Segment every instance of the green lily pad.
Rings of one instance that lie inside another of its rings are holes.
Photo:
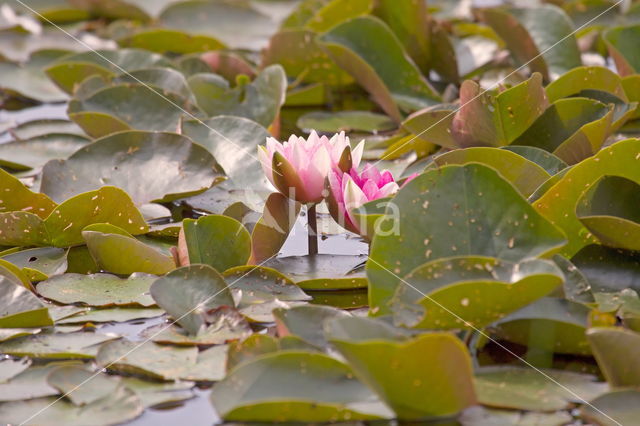
[[[32,281],[40,281],[46,279],[50,276],[58,275],[64,273],[67,268],[67,254],[65,250],[59,248],[47,247],[45,248],[39,248],[23,250],[3,256],[2,259],[11,263],[17,267]]]
[[[195,365],[199,350],[195,347],[178,347],[161,345],[148,341],[140,343],[123,340],[118,340],[101,345],[95,361],[103,368],[115,371],[127,373],[142,374],[156,379],[175,380],[180,378],[188,367]]]
[[[315,130],[319,132],[333,132],[337,133],[341,131],[360,131],[374,133],[391,130],[396,128],[396,124],[387,116],[367,111],[341,111],[332,113],[324,112],[313,112],[305,114],[299,118],[296,124],[301,129]]]
[[[501,149],[486,147],[472,147],[460,150],[455,150],[445,153],[434,158],[434,163],[437,167],[449,164],[467,164],[472,162],[486,165],[493,168],[516,187],[524,197],[528,197],[543,183],[551,177],[542,167],[531,161],[517,154]]]
[[[607,175],[620,176],[640,183],[640,168],[637,167],[640,160],[640,145],[637,139],[628,139],[616,143],[599,151],[596,155],[581,162],[570,169],[558,180],[539,198],[533,204],[534,208],[543,216],[562,230],[568,238],[568,243],[562,251],[564,255],[570,257],[587,244],[595,242],[595,238],[586,230],[579,220],[575,212],[576,205],[583,192],[600,178]]]
[[[621,76],[626,76],[638,73],[640,69],[640,59],[634,46],[640,38],[640,25],[631,25],[633,26],[619,27],[610,29],[604,32],[602,36],[607,46],[610,55],[615,62],[616,68]]]
[[[32,292],[21,285],[11,282],[6,277],[0,276],[0,327],[5,328],[13,328],[36,327],[52,325],[53,322],[48,312],[46,305],[39,300]]]
[[[513,143],[514,145],[531,146],[542,148],[554,154],[569,164],[575,164],[598,152],[604,141],[608,137],[613,117],[613,109],[598,101],[585,98],[568,98],[558,100],[552,105],[519,137]]]
[[[581,415],[588,420],[604,426],[618,426],[621,424],[633,424],[637,419],[640,412],[639,406],[640,400],[640,392],[636,390],[619,390],[604,394],[591,401],[588,405],[581,406]]]
[[[471,80],[464,81],[460,89],[460,106],[451,122],[450,131],[458,147],[483,146],[502,146],[507,145],[518,139],[543,113],[548,105],[540,74],[534,73],[530,79],[500,93],[493,94],[482,89],[478,84]]]
[[[112,85],[121,83],[140,84],[146,84],[156,89],[163,94],[174,94],[193,103],[195,99],[188,86],[185,76],[179,71],[175,69],[166,67],[162,68],[156,68],[142,69],[118,76],[111,80]],[[76,91],[76,98],[86,99],[90,94],[80,96]],[[84,81],[81,87],[84,88]]]
[[[156,277],[152,275],[137,273],[125,279],[112,275],[103,273],[88,275],[70,273],[57,276],[38,284],[37,290],[40,295],[48,299],[67,304],[80,303],[91,306],[122,306],[133,305],[150,306],[155,303],[148,292]]]
[[[519,64],[527,64],[534,71],[540,72],[548,81],[569,70],[582,65],[576,38],[573,34],[574,29],[569,17],[557,6],[546,4],[535,8],[495,8],[481,9],[480,13],[482,20],[492,27],[495,32],[504,40],[508,49]]]
[[[628,179],[617,176],[604,176],[595,183],[586,191],[578,202],[576,209],[576,214],[584,226],[588,229],[605,245],[616,248],[631,250],[640,250],[640,211],[632,200],[640,200],[640,184]]]
[[[596,66],[590,66],[588,67],[578,67],[564,74],[548,85],[545,89],[550,102],[554,102],[562,98],[573,96],[585,90],[596,90],[608,92],[627,102],[627,96],[620,76],[608,68]]]
[[[47,377],[52,371],[63,366],[76,366],[83,365],[78,361],[65,361],[61,362],[54,362],[43,365],[33,366],[16,375],[5,382],[0,383],[0,401],[13,401],[28,400],[34,398],[57,395],[59,391],[48,384]]]
[[[197,335],[191,335],[186,331],[178,326],[161,324],[148,328],[141,333],[142,337],[148,338],[156,343],[177,345],[182,346],[201,346],[220,345],[231,341],[244,339],[253,333],[248,323],[245,319],[238,311],[227,309],[221,309],[211,314],[207,320],[210,325],[205,328],[201,329]]]
[[[275,269],[259,266],[246,265],[228,269],[222,274],[232,292],[241,291],[241,303],[257,303],[270,301],[276,299],[283,301],[304,301],[312,299],[306,294],[288,277]]]
[[[0,360],[0,384],[4,383],[11,379],[25,370],[29,368],[32,363],[32,360],[26,357],[18,359],[7,358]]]
[[[17,211],[30,212],[44,220],[57,205],[47,195],[31,191],[19,180],[7,172],[0,168],[0,193],[10,193],[11,197],[2,197],[0,204],[0,214]]]
[[[38,119],[24,122],[8,130],[15,140],[25,140],[47,135],[52,133],[69,135],[86,136],[84,132],[74,122],[64,119]]]
[[[510,410],[489,409],[478,405],[471,407],[463,412],[457,419],[464,425],[480,425],[484,426],[503,425],[517,425],[521,426],[530,425],[554,425],[559,426],[570,422],[574,419],[567,411],[559,411],[550,413],[540,412],[525,412]]]
[[[364,88],[371,94],[373,98],[395,122],[401,122],[400,109],[413,111],[433,105],[439,101],[439,96],[422,75],[415,64],[407,57],[400,42],[389,28],[380,19],[370,16],[361,16],[338,25],[319,37],[319,42],[333,60],[346,71]],[[369,42],[376,39],[375,46]]]
[[[631,361],[637,357],[640,352],[640,334],[633,331],[620,328],[612,328],[597,327],[587,330],[587,336],[595,357],[602,372],[608,383],[613,387],[637,387],[640,383],[640,369],[636,363]]]
[[[545,170],[548,174],[553,176],[568,167],[568,166],[563,160],[543,149],[530,146],[507,146],[502,148],[502,149],[513,152],[537,164]]]
[[[61,201],[75,195],[102,187],[107,184],[124,189],[138,205],[156,201],[168,201],[202,192],[220,180],[215,159],[204,148],[177,134],[132,131],[120,133],[102,138],[78,151],[66,160],[49,162],[43,170],[42,191],[56,200]],[[131,179],[132,174],[138,178]]]
[[[225,47],[223,43],[216,39],[210,36],[198,35],[190,35],[182,31],[166,29],[148,29],[136,33],[130,36],[118,40],[119,46],[134,48],[143,49],[158,53],[170,53],[184,54],[221,49]]]
[[[325,290],[319,291],[307,291],[306,293],[313,298],[310,303],[318,305],[324,305],[347,310],[368,307],[368,296],[367,289],[355,289],[353,290],[343,290],[329,291]]]
[[[168,255],[153,247],[140,241],[129,235],[124,235],[117,233],[92,230],[93,225],[82,232],[83,237],[92,256],[96,263],[102,270],[122,275],[132,274],[137,272],[151,274],[161,275],[175,269],[176,265],[172,256]]]
[[[404,277],[403,282],[407,284],[398,287],[390,305],[397,323],[419,328],[433,329],[482,328],[550,293],[563,282],[563,274],[552,262],[539,259],[532,259],[514,263],[483,257],[454,257],[435,260],[419,266]],[[410,307],[417,302],[422,307]],[[415,319],[406,317],[416,315]]]
[[[121,307],[117,308],[96,309],[84,311],[55,322],[58,324],[93,323],[116,322],[125,322],[140,319],[156,318],[165,314],[164,309],[148,308],[134,308]]]
[[[43,102],[59,102],[68,100],[68,95],[61,90],[47,78],[43,69],[57,59],[69,53],[63,50],[41,50],[32,53],[28,61],[23,64],[18,64],[6,61],[0,62],[0,72],[3,76],[3,80],[0,84],[0,92],[4,92],[3,97],[13,93],[17,95]]]
[[[495,326],[496,334],[503,339],[533,348],[555,353],[580,355],[589,356],[591,352],[585,334],[589,309],[583,305],[559,298],[545,297],[502,319]]]
[[[196,98],[197,104],[208,116],[231,115],[243,117],[253,120],[264,126],[268,126],[275,120],[284,101],[287,85],[286,76],[283,69],[279,64],[266,67],[251,83],[239,78],[237,86],[232,88],[227,80],[217,74],[207,73],[196,74],[189,77],[188,82],[191,89]]]
[[[0,352],[14,356],[28,356],[34,358],[41,358],[52,359],[56,358],[69,359],[91,359],[95,357],[102,343],[119,338],[117,336],[94,333],[92,332],[81,331],[70,333],[43,333],[15,338],[0,344]]]
[[[185,381],[181,381],[173,383],[161,383],[148,381],[132,377],[123,377],[122,382],[127,388],[135,392],[143,404],[146,408],[157,407],[163,407],[169,404],[175,404],[193,398],[194,394],[190,389],[194,386],[194,382]]]
[[[560,255],[554,255],[553,260],[560,269],[564,275],[565,279],[563,286],[564,297],[568,300],[573,302],[586,304],[594,302],[594,296],[592,292],[592,288],[590,283],[585,276],[571,261]]]
[[[351,316],[350,314],[342,310],[326,306],[310,305],[294,307],[289,309],[278,309],[274,310],[273,314],[275,318],[279,336],[282,337],[291,335],[299,337],[308,344],[321,348],[326,347],[328,343],[323,328],[324,324],[331,319]]]
[[[251,254],[251,236],[244,226],[239,222],[231,217],[220,215],[208,215],[196,220],[186,218],[183,222],[183,226],[189,259],[191,263],[207,264],[221,273],[230,268],[246,264]]]
[[[243,117],[219,116],[201,122],[193,121],[183,121],[182,126],[182,133],[209,150],[214,156],[231,182],[225,182],[225,185],[230,185],[230,189],[250,189],[263,190],[269,188],[269,185],[256,154],[257,146],[265,143],[266,138],[270,136],[269,132],[261,125]]]
[[[49,385],[57,389],[76,406],[83,406],[89,404],[106,397],[113,392],[117,392],[121,382],[116,378],[107,375],[102,373],[96,374],[84,368],[76,366],[61,366],[54,369],[47,377],[47,381]],[[82,391],[78,390],[82,385]]]
[[[402,123],[403,128],[414,134],[416,138],[429,143],[433,143],[441,146],[454,149],[459,147],[451,132],[451,125],[458,108],[458,105],[446,104],[441,104],[422,109],[415,112],[408,116]]]
[[[595,377],[591,375],[576,373],[570,371],[548,370],[537,371],[530,368],[506,366],[499,366],[495,367],[483,367],[476,372],[475,379],[475,386],[480,403],[487,406],[520,410],[543,411],[552,411],[568,409],[575,403],[583,403],[601,395],[608,390],[608,385],[603,382],[597,382]]]
[[[274,256],[276,256],[286,241],[297,220],[302,205],[278,192],[271,193],[265,202],[264,209],[261,217],[255,225],[251,233],[251,243],[252,253],[248,263],[255,264],[259,264]]]
[[[386,224],[381,228],[389,231],[374,236],[366,268],[370,291],[369,296],[372,313],[389,313],[387,303],[401,283],[400,278],[426,262],[444,257],[469,255],[494,257],[505,261],[517,263],[523,259],[552,253],[564,245],[564,237],[554,226],[536,213],[511,184],[507,182],[494,170],[480,164],[470,164],[463,166],[446,166],[426,172],[406,184],[395,197],[394,204],[400,213],[387,208]],[[506,203],[510,206],[507,213],[503,207]]]
[[[178,2],[166,7],[159,16],[159,20],[163,27],[185,31],[191,34],[204,35],[214,37],[234,49],[252,49],[264,47],[266,41],[277,28],[277,24],[269,17],[253,8],[249,4],[241,3],[213,2],[197,0]],[[239,28],[244,30],[238,33]]]
[[[373,396],[370,390],[354,378],[350,368],[336,359],[318,353],[285,351],[267,354],[237,366],[221,381],[213,386],[211,400],[215,408],[222,418],[228,421],[283,421],[317,422],[347,420],[369,420],[391,416],[387,408],[371,403]]]
[[[159,306],[165,310],[171,316],[185,329],[191,334],[196,335],[205,329],[215,317],[215,309],[222,306],[235,307],[234,299],[223,278],[216,270],[209,266],[196,264],[179,268],[156,280],[151,287],[151,295]]]
[[[593,292],[618,292],[628,288],[640,292],[640,255],[636,252],[611,248],[594,244],[585,247],[578,252],[571,260],[588,281]]]
[[[0,328],[0,342],[3,342],[12,339],[24,336],[37,334],[43,330],[40,328]]]
[[[473,387],[471,360],[466,348],[458,338],[449,333],[428,333],[407,341],[386,341],[377,339],[353,342],[339,339],[330,341],[346,359],[356,375],[361,380],[377,393],[393,410],[398,418],[405,420],[422,419],[426,417],[449,416],[458,413],[467,407],[475,404],[476,399]],[[446,364],[439,361],[446,358]]]
[[[56,159],[65,159],[88,143],[88,139],[83,136],[71,134],[47,134],[27,139],[0,144],[0,166],[15,170],[21,170],[38,169],[45,165],[49,160]]]
[[[329,84],[344,85],[353,82],[353,78],[333,61],[321,47],[316,39],[316,33],[307,29],[295,28],[286,28],[273,35],[267,48],[264,52],[263,63],[268,65],[273,64],[280,64],[284,69],[287,76],[299,79],[304,82],[313,83],[317,82]]]
[[[312,256],[290,256],[271,259],[263,265],[270,268],[275,269],[289,277],[300,287],[304,290],[317,290],[358,289],[367,287],[367,280],[363,271],[359,268],[367,258],[363,255],[338,255],[320,254]]]
[[[171,66],[170,62],[162,56],[142,49],[122,49],[118,50],[102,50],[69,54],[60,58],[44,71],[63,91],[72,94],[75,86],[92,75],[100,75],[105,77],[114,76],[124,71],[129,72],[141,69],[166,66]]]
[[[48,425],[61,424],[72,426],[96,425],[114,422],[126,422],[137,417],[143,412],[144,408],[136,394],[130,390],[122,387],[109,395],[90,404],[79,407],[67,401],[58,401],[57,397],[40,398],[23,401],[6,402],[0,405],[0,416],[10,422],[19,424],[34,421],[33,419],[39,423]]]

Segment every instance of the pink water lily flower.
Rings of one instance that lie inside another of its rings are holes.
[[[349,138],[342,132],[330,138],[320,136],[313,130],[307,139],[293,135],[284,144],[273,138],[267,138],[266,146],[259,146],[258,155],[265,174],[270,181],[281,193],[300,202],[309,204],[318,203],[324,198],[325,192],[324,184],[329,173],[333,170],[337,172],[341,170],[359,166],[364,145],[362,141],[353,151],[350,146]]]
[[[387,170],[380,172],[376,167],[367,164],[360,174],[354,167],[349,173],[331,172],[328,178],[329,194],[327,198],[329,209],[334,220],[349,231],[362,235],[364,230],[353,215],[353,210],[370,201],[390,196],[398,191],[399,187],[391,173]]]

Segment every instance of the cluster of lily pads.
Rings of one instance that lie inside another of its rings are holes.
[[[21,0],[0,5],[0,418],[0,422],[79,425],[128,423],[150,409],[185,404],[205,389],[216,414],[203,422],[316,422],[437,419],[465,425],[598,423],[604,425],[635,424],[640,408],[640,210],[640,99],[640,3],[593,0],[530,2],[525,6],[472,7],[471,1],[373,0]],[[319,255],[288,244],[297,238],[305,203],[308,223],[320,233]]]

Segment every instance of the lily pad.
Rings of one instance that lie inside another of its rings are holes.
[[[308,344],[321,348],[326,347],[328,343],[323,328],[325,323],[330,320],[335,318],[350,317],[350,314],[342,310],[326,306],[320,306],[308,305],[306,306],[300,306],[289,309],[276,309],[273,314],[275,318],[279,336],[283,337],[292,335],[300,338]]]
[[[187,219],[183,221],[184,234],[190,262],[195,263],[206,264],[214,268],[221,273],[230,268],[246,264],[251,254],[251,236],[244,226],[239,222],[231,217],[220,215],[208,215],[197,220]]]
[[[102,343],[119,338],[117,336],[94,333],[92,332],[81,331],[70,333],[42,333],[34,335],[20,337],[3,342],[0,346],[0,352],[10,355],[17,356],[28,356],[34,358],[41,358],[52,359],[56,358],[69,359],[91,359],[95,357]]]
[[[608,92],[624,101],[627,101],[627,96],[620,76],[608,68],[595,66],[588,67],[578,67],[564,74],[545,88],[547,95],[552,103],[560,99],[576,95],[585,90],[598,90]]]
[[[61,90],[49,80],[43,69],[57,59],[69,52],[62,50],[41,50],[32,53],[28,61],[23,64],[17,64],[6,61],[0,62],[0,72],[3,76],[3,80],[0,84],[0,90],[5,97],[8,91],[9,95],[12,93],[42,102],[59,102],[68,100],[68,95]]]
[[[387,116],[367,111],[342,111],[333,113],[323,112],[314,112],[308,113],[300,117],[296,124],[300,129],[314,130],[321,132],[328,132],[337,133],[341,131],[360,131],[374,133],[391,130],[396,128],[396,124]]]
[[[143,380],[133,377],[125,377],[121,380],[127,388],[135,392],[140,399],[142,403],[146,408],[155,407],[163,407],[169,404],[179,403],[185,400],[192,398],[195,394],[190,390],[194,386],[194,382],[185,381],[181,381],[173,383],[161,383]]]
[[[124,189],[138,205],[156,201],[168,201],[202,192],[217,182],[220,178],[215,159],[204,148],[177,134],[132,131],[120,133],[102,138],[76,152],[66,160],[53,161],[44,166],[41,190],[56,200],[61,201],[75,195],[109,185]],[[132,174],[139,177],[131,180]]]
[[[58,324],[93,323],[118,322],[125,322],[133,320],[142,319],[155,318],[164,315],[165,311],[161,309],[151,308],[134,308],[121,307],[117,308],[111,308],[87,310],[55,322]]]
[[[635,43],[640,39],[640,25],[634,25],[630,26],[612,28],[603,33],[603,38],[607,45],[610,54],[615,63],[617,69],[621,76],[626,76],[638,73],[640,69],[640,60],[634,47]]]
[[[149,245],[144,243],[129,235],[110,232],[102,232],[98,229],[94,230],[93,225],[82,230],[82,235],[93,258],[98,266],[103,270],[117,274],[126,275],[136,273],[142,273],[162,275],[176,268],[174,258]]]
[[[0,144],[0,166],[15,170],[21,170],[38,169],[45,165],[49,160],[56,159],[65,159],[88,143],[88,139],[82,136],[71,134],[52,134],[37,136],[32,138]]]
[[[0,360],[0,384],[4,383],[11,379],[25,370],[29,368],[32,362],[30,358],[24,357],[25,358],[17,359],[7,358]]]
[[[48,247],[44,248],[39,248],[22,250],[3,256],[2,259],[11,263],[20,268],[23,273],[32,281],[40,281],[46,279],[50,276],[58,275],[64,273],[67,268],[67,254],[65,250],[59,248]]]
[[[6,277],[0,276],[0,327],[7,328],[38,327],[52,325],[53,323],[46,306],[30,291],[23,286],[10,281]]]
[[[382,341],[378,339],[353,342],[344,340],[331,340],[331,342],[347,360],[358,378],[375,391],[393,410],[398,418],[405,420],[415,420],[429,417],[453,415],[474,404],[476,399],[473,387],[471,360],[466,348],[458,338],[448,333],[428,333],[407,341]],[[446,363],[440,362],[441,359],[447,359]]]
[[[264,190],[270,187],[256,154],[258,145],[263,144],[270,135],[265,128],[255,122],[243,117],[219,116],[201,122],[195,121],[183,121],[182,126],[182,132],[194,141],[208,149],[214,156],[231,182],[225,183],[232,189],[249,189]]]
[[[303,301],[312,299],[306,294],[288,277],[277,270],[261,266],[252,266],[248,265],[231,268],[225,271],[223,275],[233,293],[240,290],[241,296],[241,303],[257,303],[269,301],[275,299],[283,301]]]
[[[579,201],[576,208],[576,214],[585,227],[591,231],[603,244],[611,247],[629,250],[640,250],[640,211],[632,200],[640,200],[640,184],[626,178],[615,176],[605,176],[600,179],[587,190]]]
[[[235,307],[234,299],[223,278],[216,270],[209,266],[196,264],[179,268],[156,280],[151,287],[151,295],[159,306],[163,309],[191,334],[196,335],[205,329],[215,317],[215,309],[222,306]]]
[[[628,139],[616,143],[599,151],[595,156],[587,159],[570,169],[533,204],[536,211],[560,228],[567,235],[568,243],[562,253],[570,257],[587,244],[596,242],[594,237],[586,230],[575,214],[575,207],[584,190],[585,190],[603,176],[607,175],[622,176],[640,184],[640,170],[637,166],[640,160],[640,145],[637,139]]]
[[[575,403],[584,403],[591,400],[607,391],[608,385],[603,382],[597,382],[595,376],[568,371],[552,370],[543,370],[537,371],[530,368],[505,366],[485,367],[478,370],[475,377],[475,386],[480,403],[487,406],[520,410],[543,411],[552,411],[568,409]]]
[[[182,31],[159,28],[144,30],[117,41],[121,46],[126,47],[143,49],[159,53],[170,53],[184,54],[221,49],[225,47],[224,44],[215,38],[203,35],[190,35]]]
[[[449,164],[467,164],[472,162],[484,164],[497,170],[503,177],[514,185],[524,197],[528,197],[543,183],[551,177],[542,167],[531,161],[517,154],[501,149],[485,147],[474,147],[461,150],[455,150],[445,153],[434,158],[434,163],[437,167]]]
[[[48,384],[47,377],[52,371],[63,366],[76,366],[83,365],[78,361],[64,361],[62,362],[54,362],[43,365],[33,366],[23,371],[5,382],[0,383],[1,396],[0,401],[13,401],[28,400],[34,398],[57,395],[59,391]]]
[[[98,400],[107,397],[110,393],[117,392],[121,382],[117,378],[111,377],[102,373],[94,373],[84,368],[73,366],[61,366],[52,370],[47,377],[47,381],[49,385],[59,390],[65,397],[70,399],[73,404],[79,406],[90,404]],[[82,385],[82,391],[78,390]]]
[[[397,322],[414,327],[430,329],[481,328],[519,309],[548,294],[560,285],[564,279],[562,273],[552,262],[538,259],[527,260],[517,263],[512,263],[490,258],[474,257],[455,257],[439,259],[419,266],[403,278],[403,284],[397,288],[395,296],[390,303]],[[411,311],[416,311],[417,321],[405,318]],[[413,303],[418,303],[423,309],[409,307]]]
[[[0,168],[0,193],[11,193],[11,197],[4,197],[0,203],[0,214],[8,212],[21,211],[33,213],[42,219],[46,218],[56,206],[56,203],[51,200],[47,195],[31,191],[19,180],[7,172]]]
[[[297,220],[302,205],[278,192],[274,192],[267,197],[263,211],[262,216],[254,226],[251,235],[251,243],[252,253],[248,263],[255,264],[259,264],[274,256],[276,256],[286,241]]]
[[[563,160],[543,149],[529,146],[507,146],[501,148],[513,152],[537,164],[545,170],[550,175],[555,175],[569,166],[563,161]]]
[[[367,288],[367,279],[360,267],[367,258],[362,255],[336,255],[321,254],[312,256],[290,256],[271,259],[263,265],[270,268],[275,269],[289,277],[300,287],[304,290],[326,290]]]
[[[268,126],[275,120],[284,101],[287,86],[286,77],[283,68],[279,65],[273,65],[266,68],[251,82],[238,78],[237,86],[232,88],[227,80],[217,74],[205,73],[192,75],[188,80],[189,85],[196,98],[198,106],[211,117],[225,114],[243,117],[253,120],[264,126]]]
[[[150,306],[155,303],[149,294],[149,290],[156,277],[151,275],[136,273],[125,279],[112,275],[103,273],[88,275],[71,273],[57,276],[38,284],[37,290],[40,295],[48,299],[61,303],[71,304],[80,303],[91,306],[120,306],[135,305]]]
[[[630,390],[617,390],[600,396],[581,408],[581,414],[587,419],[604,426],[617,426],[621,424],[633,424],[640,413],[638,406],[640,402],[640,391],[628,389]]]
[[[351,75],[363,87],[371,94],[373,98],[396,123],[401,121],[400,109],[413,111],[433,105],[439,101],[439,96],[422,75],[415,64],[406,55],[400,42],[389,28],[380,19],[370,16],[361,16],[338,25],[319,37],[319,42],[333,60]],[[375,46],[369,42],[375,40]]]
[[[583,248],[571,258],[572,263],[577,267],[589,283],[592,292],[617,292],[627,289],[632,289],[640,292],[640,254],[635,252],[611,248],[596,244],[592,244]]]
[[[640,369],[636,363],[630,361],[636,358],[640,350],[640,334],[633,331],[620,328],[612,328],[597,327],[587,330],[587,337],[599,366],[608,383],[613,387],[637,387],[640,383]]]
[[[391,415],[387,409],[370,403],[373,396],[370,390],[354,378],[350,368],[336,359],[318,353],[286,351],[264,355],[240,365],[212,388],[211,401],[222,418],[228,421],[285,421],[315,422],[348,420],[370,420]]]
[[[523,259],[552,253],[564,245],[564,237],[554,226],[536,213],[511,184],[507,182],[494,170],[480,164],[470,164],[463,166],[446,166],[425,173],[412,180],[399,191],[394,200],[394,204],[400,211],[399,215],[388,208],[385,222],[392,222],[382,227],[386,232],[374,236],[366,269],[370,285],[369,297],[372,313],[389,313],[387,303],[401,283],[400,278],[426,262],[445,257],[467,255],[494,257],[505,261],[517,263]],[[506,202],[510,207],[507,212],[503,207]]]
[[[598,152],[605,140],[608,136],[613,117],[613,109],[598,101],[585,98],[568,98],[558,100],[551,106],[519,137],[512,143],[515,145],[532,146],[544,149],[554,154],[569,164],[574,164]]]

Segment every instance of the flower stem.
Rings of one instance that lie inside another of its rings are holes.
[[[318,252],[317,222],[316,208],[316,204],[309,204],[307,207],[308,233],[308,255],[316,255]]]

